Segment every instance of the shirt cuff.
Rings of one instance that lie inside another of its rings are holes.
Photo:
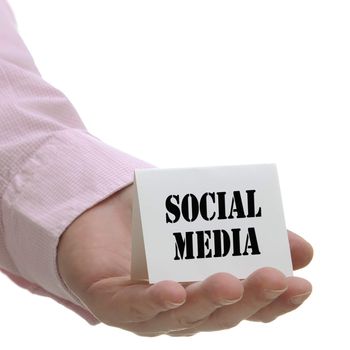
[[[134,170],[138,168],[148,168],[154,166],[133,157],[106,144],[83,129],[64,129],[51,135],[48,139],[26,162],[9,184],[3,196],[1,206],[3,214],[3,220],[6,248],[12,258],[21,277],[34,285],[38,285],[52,295],[57,296],[56,300],[62,303],[62,299],[85,308],[75,295],[68,290],[58,273],[57,262],[57,248],[60,236],[65,230],[80,214],[117,191],[132,183]]]

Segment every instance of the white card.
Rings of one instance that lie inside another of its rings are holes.
[[[183,282],[202,280],[215,272],[228,272],[242,279],[261,267],[274,267],[288,276],[292,275],[292,265],[288,237],[284,217],[276,165],[272,164],[163,169],[153,168],[135,169],[132,229],[132,252],[131,279],[148,280],[151,284],[163,280],[172,280]]]

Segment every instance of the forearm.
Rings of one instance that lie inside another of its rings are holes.
[[[42,79],[29,52],[17,32],[14,18],[5,0],[0,0],[0,150],[0,230],[0,268],[6,271],[15,282],[33,292],[54,296],[59,302],[80,303],[66,288],[57,271],[57,246],[61,235],[73,220],[89,208],[132,182],[134,168],[151,166],[108,145],[88,133],[76,110],[64,94]]]

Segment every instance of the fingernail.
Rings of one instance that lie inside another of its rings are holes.
[[[271,290],[265,289],[264,291],[264,295],[266,299],[271,300],[275,299],[285,292],[287,289],[286,287],[285,289],[277,290]]]
[[[311,292],[306,292],[308,293],[301,294],[290,298],[289,300],[292,304],[296,305],[300,305],[301,304],[310,296]]]
[[[220,304],[225,305],[231,305],[235,303],[236,303],[242,299],[242,297],[241,297],[237,299],[224,299],[220,301]]]
[[[185,303],[185,301],[181,301],[183,302],[176,303],[168,302],[166,303],[169,308],[175,308],[179,307]]]

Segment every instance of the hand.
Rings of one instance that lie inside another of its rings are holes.
[[[152,285],[140,282],[130,281],[129,273],[131,257],[131,234],[132,186],[128,186],[86,211],[69,226],[61,238],[58,250],[58,263],[60,274],[67,285],[95,316],[103,323],[131,331],[139,335],[150,336],[165,334],[176,336],[183,335],[192,335],[198,332],[220,330],[234,327],[243,320],[269,322],[281,315],[296,309],[311,293],[311,284],[306,280],[296,277],[285,277],[280,271],[270,268],[263,268],[250,275],[246,280],[242,281],[227,273],[217,273],[200,282],[183,284],[172,281],[162,281]],[[294,233],[289,232],[293,268],[298,269],[307,265],[312,259],[313,251],[311,245]]]

